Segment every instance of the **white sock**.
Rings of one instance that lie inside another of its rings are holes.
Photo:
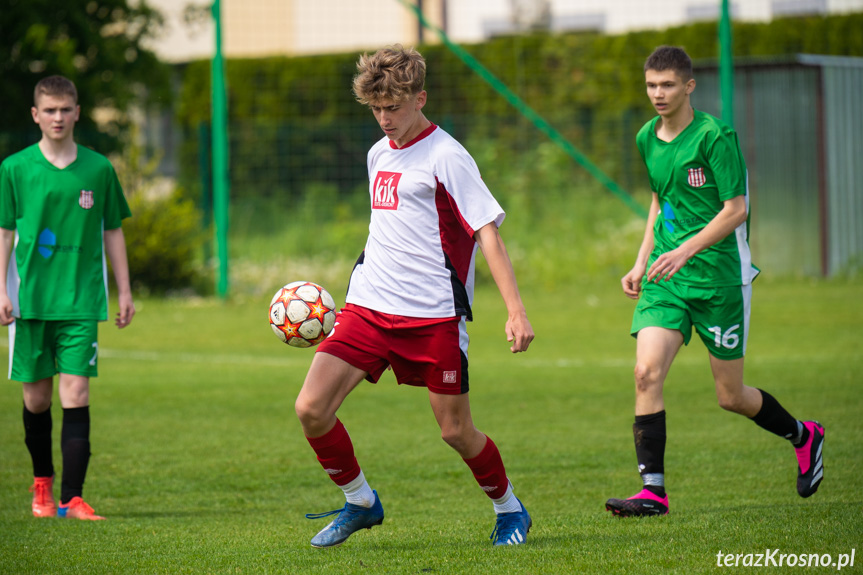
[[[368,508],[372,507],[376,500],[375,495],[366,480],[362,471],[357,477],[349,483],[339,487],[344,491],[347,501],[352,504]]]
[[[514,495],[513,489],[510,482],[505,493],[501,498],[492,500],[495,513],[497,514],[506,513],[513,513],[522,511],[522,507],[520,502]]]

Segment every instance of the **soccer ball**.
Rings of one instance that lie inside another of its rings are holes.
[[[276,336],[283,342],[294,347],[311,347],[323,341],[332,330],[335,322],[335,302],[331,295],[321,286],[311,282],[299,281],[287,284],[278,290],[271,301],[269,309],[269,323]]]

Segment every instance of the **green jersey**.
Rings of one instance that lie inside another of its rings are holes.
[[[0,227],[16,231],[15,246],[7,274],[7,289],[14,308],[13,315],[22,319],[61,320],[89,319],[103,321],[107,319],[107,269],[104,251],[103,231],[121,227],[121,219],[132,216],[114,169],[104,156],[79,145],[76,160],[64,169],[55,168],[43,155],[37,143],[5,159],[0,167]]]
[[[649,259],[648,267],[663,253],[673,250],[703,229],[722,210],[724,201],[743,195],[749,210],[748,181],[745,163],[740,150],[737,135],[733,129],[709,114],[695,110],[693,121],[670,142],[661,141],[656,134],[657,117],[645,124],[636,136],[636,143],[647,168],[651,189],[657,194],[660,206],[654,228],[654,249]],[[700,286],[727,286],[748,285],[759,271],[752,265],[748,239],[748,217],[733,233],[693,257],[671,280],[687,285]]]

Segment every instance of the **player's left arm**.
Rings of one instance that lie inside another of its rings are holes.
[[[732,233],[739,226],[746,221],[748,215],[745,196],[738,195],[723,202],[723,207],[719,212],[702,230],[675,249],[659,256],[648,271],[648,281],[668,280],[676,274],[692,257],[720,241]]]
[[[118,303],[119,309],[115,319],[115,325],[119,328],[123,328],[129,325],[135,314],[135,309],[131,292],[127,253],[124,235],[121,227],[104,231],[105,249],[110,260],[118,290]]]
[[[511,350],[514,354],[526,350],[535,336],[520,295],[511,261],[497,227],[496,223],[490,222],[475,232],[474,238],[481,250],[504,301],[508,312],[508,319],[505,326],[507,341],[512,343]]]

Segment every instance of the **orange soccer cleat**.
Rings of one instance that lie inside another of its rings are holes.
[[[59,517],[71,518],[85,520],[104,520],[105,518],[95,514],[93,508],[83,501],[82,497],[76,496],[71,499],[67,504],[60,504],[57,515]]]
[[[54,476],[49,477],[34,477],[34,482],[30,489],[33,494],[32,507],[32,512],[35,517],[57,517],[57,506],[53,494],[53,486]]]

